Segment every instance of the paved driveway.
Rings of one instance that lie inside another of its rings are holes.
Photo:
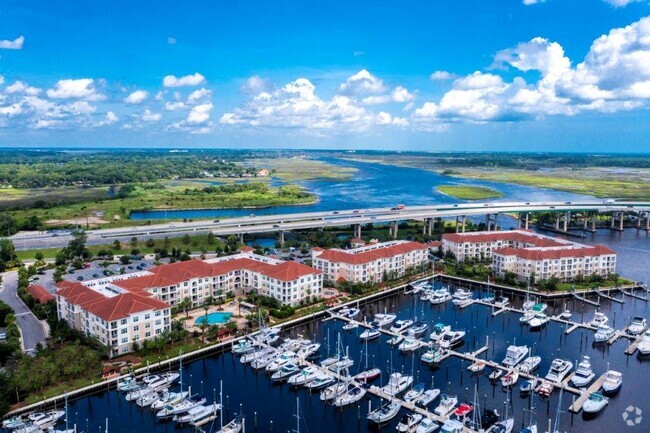
[[[21,330],[24,350],[29,352],[34,350],[36,346],[39,342],[44,345],[46,341],[46,333],[44,327],[27,306],[17,295],[18,276],[16,270],[3,274],[3,284],[0,290],[0,299],[9,305],[15,312],[17,323]]]

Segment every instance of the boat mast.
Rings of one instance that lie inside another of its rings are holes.
[[[220,426],[221,432],[223,429],[223,415],[224,411],[223,404],[223,382],[224,381],[220,380],[220,403],[222,414],[219,418],[220,418]]]
[[[300,414],[299,397],[297,397],[296,400],[296,416],[295,414],[296,422],[296,429],[293,431],[296,433],[300,433]]]
[[[563,389],[563,388],[564,387],[560,388],[560,392],[557,409],[554,427],[554,433],[559,431],[559,424],[561,409]]]

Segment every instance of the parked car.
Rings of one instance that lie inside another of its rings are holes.
[[[77,278],[78,281],[83,281],[84,279],[85,278],[81,275],[80,274]]]
[[[0,340],[6,340],[7,336],[6,338],[6,333],[4,332],[0,332]]]

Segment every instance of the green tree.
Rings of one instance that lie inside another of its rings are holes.
[[[87,256],[88,254],[86,247],[87,236],[84,230],[80,229],[76,229],[71,232],[72,238],[68,244],[67,249],[69,257],[75,258]]]

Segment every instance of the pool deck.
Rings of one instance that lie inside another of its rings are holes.
[[[230,302],[220,305],[214,305],[209,308],[207,312],[208,315],[212,313],[231,313],[232,315],[229,321],[235,321],[241,329],[246,323],[245,315],[249,312],[242,309],[242,317],[239,316],[239,308],[237,300],[233,300],[233,305],[230,305]],[[185,329],[191,332],[196,331],[201,331],[201,325],[196,323],[196,320],[206,315],[206,312],[203,307],[192,310],[188,310],[187,317],[183,322]],[[179,319],[185,317],[184,313],[179,313],[176,318]],[[216,325],[223,325],[226,323],[216,323]]]

